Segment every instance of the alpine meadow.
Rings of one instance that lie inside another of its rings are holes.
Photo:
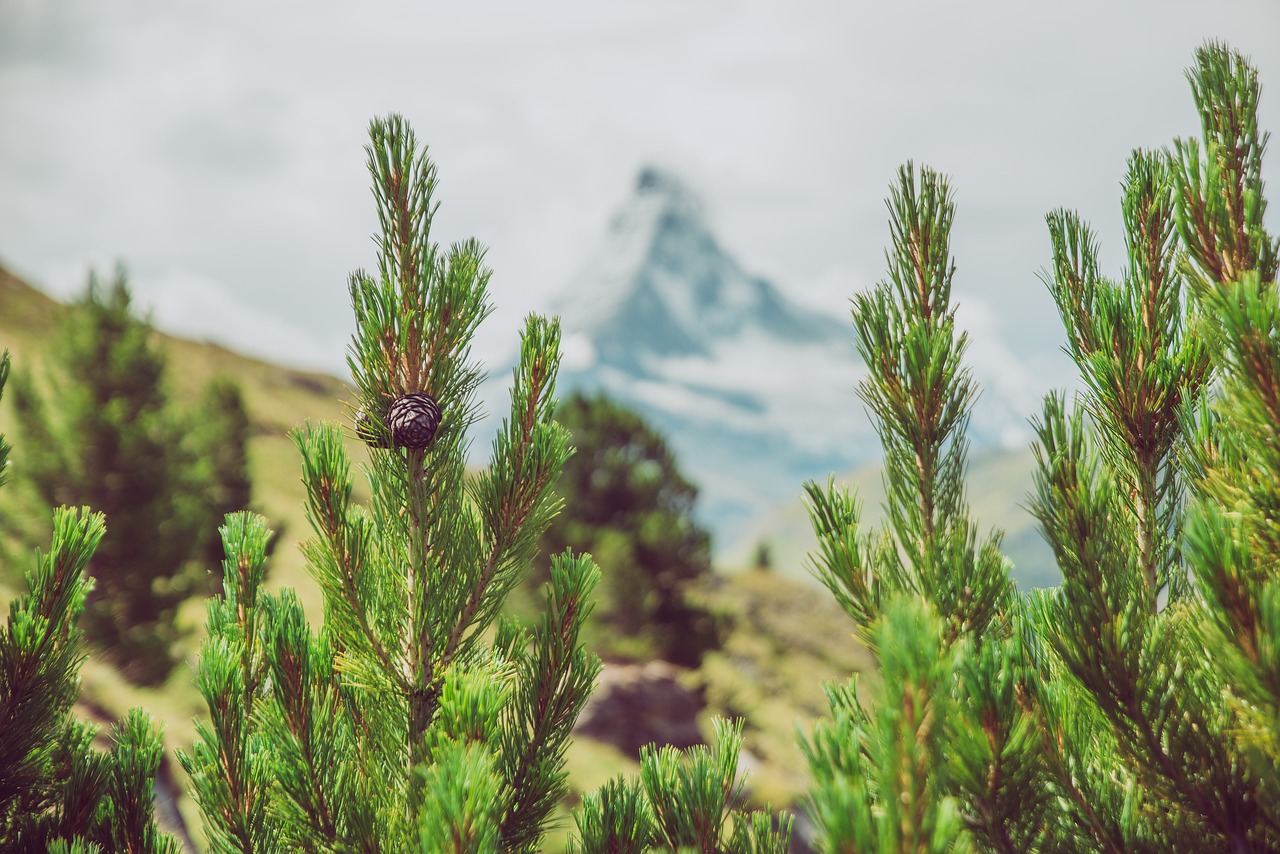
[[[1266,232],[1259,72],[1227,44],[1207,42],[1185,72],[1200,133],[1130,154],[1119,194],[1123,235],[1097,235],[1076,211],[1051,210],[1042,280],[1057,308],[1080,390],[1049,393],[1033,421],[1034,489],[1023,499],[1062,576],[1057,587],[1020,591],[1000,531],[979,524],[970,476],[970,422],[981,390],[966,359],[971,340],[957,320],[956,193],[948,176],[914,161],[899,167],[886,199],[889,229],[882,280],[851,297],[851,350],[867,368],[852,395],[831,408],[866,407],[882,448],[883,506],[870,526],[861,496],[835,479],[800,484],[816,544],[807,560],[812,590],[780,578],[766,541],[749,572],[712,567],[710,537],[695,518],[697,491],[660,433],[604,390],[561,389],[561,319],[532,313],[525,319],[502,419],[484,465],[468,464],[486,375],[472,347],[492,309],[485,249],[474,240],[439,243],[437,165],[401,115],[372,120],[365,151],[376,217],[374,264],[347,277],[355,330],[346,351],[350,384],[294,378],[312,412],[297,426],[257,421],[255,406],[284,395],[222,378],[204,385],[198,403],[167,392],[165,354],[148,322],[133,316],[123,268],[105,294],[95,279],[46,354],[53,371],[31,371],[39,336],[19,338],[0,361],[16,431],[0,438],[0,570],[21,551],[25,592],[13,595],[0,639],[0,852],[636,852],[783,854],[790,852],[1280,852],[1280,241]],[[691,709],[677,722],[620,723],[662,692]],[[106,672],[139,704],[126,712],[98,696]],[[595,743],[609,729],[631,727],[629,751]],[[1101,269],[1100,245],[1124,247],[1119,272]],[[266,435],[275,443],[269,467],[253,449]],[[277,509],[282,493],[297,498],[296,518]]]

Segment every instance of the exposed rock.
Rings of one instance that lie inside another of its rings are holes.
[[[704,743],[696,718],[704,705],[701,693],[681,685],[681,676],[687,671],[667,662],[652,661],[641,664],[606,664],[594,693],[579,718],[575,733],[612,745],[628,755],[636,755],[645,744],[670,745],[681,749]]]

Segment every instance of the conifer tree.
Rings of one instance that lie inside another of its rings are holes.
[[[1032,507],[1064,573],[1059,595],[1036,601],[1035,622],[1066,677],[1060,690],[1076,703],[1077,740],[1063,740],[1065,757],[1089,750],[1088,739],[1115,745],[1114,779],[1143,795],[1147,805],[1101,817],[1121,832],[1112,845],[1138,840],[1153,850],[1261,850],[1277,846],[1277,770],[1255,766],[1238,737],[1242,722],[1219,663],[1227,648],[1209,629],[1213,622],[1226,629],[1238,619],[1206,576],[1205,533],[1227,541],[1228,519],[1240,511],[1233,494],[1205,491],[1218,448],[1263,437],[1234,430],[1235,415],[1219,419],[1235,388],[1276,383],[1276,362],[1242,358],[1230,338],[1276,342],[1275,316],[1246,310],[1250,299],[1274,294],[1275,242],[1264,232],[1260,162],[1267,138],[1256,130],[1257,74],[1241,56],[1213,43],[1199,50],[1189,77],[1202,124],[1202,142],[1178,142],[1173,152],[1133,154],[1123,197],[1129,265],[1118,281],[1099,275],[1094,237],[1073,213],[1055,212],[1048,217],[1055,258],[1048,280],[1068,332],[1068,349],[1080,368],[1084,387],[1075,406],[1051,395],[1039,425],[1039,469]],[[1211,366],[1224,356],[1221,386],[1209,386]],[[1187,487],[1200,494],[1189,520],[1186,501]],[[1061,712],[1061,704],[1044,703],[1048,721]],[[1097,804],[1077,803],[1071,812],[1098,811]],[[1188,521],[1199,518],[1199,528],[1183,536]],[[1239,485],[1246,471],[1237,468],[1230,480]],[[1199,457],[1200,473],[1185,463]]]
[[[881,295],[855,299],[855,328],[871,374],[863,389],[885,440],[890,532],[876,538],[858,535],[856,502],[841,490],[808,488],[819,540],[818,571],[879,654],[885,678],[867,712],[850,689],[832,689],[833,722],[819,727],[808,747],[824,850],[1241,851],[1280,848],[1280,753],[1277,749],[1276,549],[1280,499],[1276,452],[1280,406],[1280,314],[1275,285],[1277,242],[1264,231],[1260,161],[1268,138],[1257,129],[1258,76],[1243,56],[1209,43],[1188,75],[1203,129],[1201,141],[1179,141],[1171,152],[1134,152],[1124,184],[1123,204],[1128,264],[1118,279],[1099,273],[1096,239],[1076,214],[1059,210],[1048,216],[1054,258],[1046,279],[1067,330],[1067,350],[1081,370],[1082,389],[1075,401],[1051,394],[1037,423],[1037,487],[1030,503],[1063,573],[1062,587],[1021,597],[995,597],[987,622],[957,620],[957,601],[981,602],[999,573],[974,576],[967,548],[944,556],[951,568],[923,574],[915,563],[937,537],[921,488],[921,512],[903,511],[901,482],[932,470],[917,438],[939,436],[947,418],[924,419],[930,398],[901,391],[951,380],[945,338],[917,350],[912,343],[919,312],[879,310]],[[894,256],[915,260],[918,283],[930,282],[925,240],[904,243],[895,201]],[[936,240],[946,229],[916,227]],[[911,198],[903,180],[896,196]]]
[[[401,117],[373,121],[367,153],[380,227],[377,270],[352,274],[349,286],[357,327],[348,355],[359,398],[355,432],[372,446],[367,475],[374,497],[367,508],[352,502],[351,467],[337,426],[313,424],[296,433],[314,536],[303,550],[324,595],[324,623],[313,631],[292,591],[271,595],[261,589],[268,532],[264,520],[247,512],[229,515],[223,528],[224,595],[212,601],[196,681],[210,708],[191,753],[183,755],[214,851],[327,850],[534,851],[565,788],[562,758],[570,731],[600,667],[581,647],[579,634],[599,572],[588,558],[561,554],[552,563],[545,614],[531,631],[499,617],[503,601],[523,576],[556,505],[552,489],[568,451],[566,433],[553,419],[559,323],[534,315],[526,323],[508,416],[496,438],[488,470],[470,478],[464,465],[468,429],[478,417],[473,398],[482,373],[469,356],[473,333],[489,311],[483,251],[473,240],[443,250],[431,241],[437,171]]]
[[[111,524],[88,569],[96,582],[83,618],[87,639],[104,650],[130,679],[143,684],[162,683],[172,668],[178,606],[197,589],[204,572],[191,561],[205,553],[218,520],[228,508],[209,504],[241,498],[216,488],[225,475],[198,463],[197,453],[220,448],[220,455],[242,453],[245,436],[219,418],[203,423],[187,416],[172,405],[166,383],[167,361],[148,322],[137,316],[123,269],[105,286],[92,273],[85,296],[72,307],[54,353],[57,368],[47,374],[51,394],[42,398],[29,375],[20,375],[14,389],[15,413],[25,439],[22,470],[49,506],[87,504],[106,514]]]
[[[878,534],[860,531],[858,500],[836,485],[806,484],[810,515],[820,543],[813,570],[859,627],[859,635],[878,656],[884,679],[872,712],[860,703],[857,680],[828,690],[833,720],[820,724],[806,749],[814,779],[812,805],[827,850],[944,851],[961,838],[1003,851],[1026,851],[1038,844],[1041,795],[1034,785],[1035,767],[1024,748],[1031,721],[1017,697],[1020,658],[1013,589],[997,531],[979,541],[966,499],[967,424],[977,389],[963,360],[968,335],[956,330],[950,231],[956,207],[945,177],[909,163],[900,169],[888,203],[892,244],[886,254],[889,278],[852,300],[855,344],[869,372],[857,391],[875,418],[885,453],[886,524]]]
[[[504,599],[522,579],[558,503],[553,488],[569,450],[567,431],[554,421],[559,322],[532,315],[527,319],[507,418],[496,437],[488,470],[469,478],[465,466],[466,432],[478,416],[473,400],[482,374],[470,358],[471,336],[489,311],[483,251],[471,240],[442,251],[431,239],[437,171],[402,118],[392,116],[372,122],[367,154],[381,230],[376,273],[355,272],[348,281],[357,327],[348,355],[359,397],[354,430],[373,450],[366,472],[374,496],[368,508],[352,503],[351,467],[338,426],[313,424],[295,433],[314,535],[303,550],[324,596],[324,623],[312,630],[293,591],[271,594],[262,589],[268,533],[265,520],[249,512],[230,513],[220,531],[225,552],[223,595],[208,603],[208,632],[195,677],[210,711],[190,752],[182,755],[213,851],[337,850],[462,852],[537,851],[553,810],[566,792],[563,751],[601,665],[579,641],[599,572],[590,558],[563,553],[552,560],[544,615],[530,631],[499,615]],[[650,751],[642,807],[635,786],[621,783],[594,801],[603,813],[587,813],[585,826],[618,827],[628,851],[661,844],[776,853],[786,851],[788,828],[736,809],[739,732],[723,726],[716,749]]]
[[[83,573],[104,532],[103,516],[86,508],[55,510],[52,545],[47,553],[37,552],[33,569],[25,575],[30,592],[13,600],[0,635],[0,851],[97,851],[178,852],[177,841],[159,832],[154,820],[153,783],[163,748],[154,724],[145,712],[134,708],[114,727],[110,752],[102,752],[92,746],[98,727],[76,719],[71,710],[79,688],[79,669],[83,661],[82,636],[77,623],[92,583]],[[0,486],[5,480],[10,447],[0,433]],[[9,374],[9,353],[0,354],[0,397]]]
[[[693,585],[711,575],[710,535],[694,516],[697,488],[684,477],[666,440],[638,414],[601,394],[589,395],[577,391],[559,405],[556,418],[567,428],[574,449],[557,489],[566,505],[544,534],[541,552],[549,556],[570,548],[591,553],[609,570],[597,593],[598,603],[589,635],[594,648],[603,653],[660,658],[693,668],[718,640],[714,616],[691,600]],[[540,571],[548,558],[539,559]]]
[[[196,478],[206,485],[197,492],[205,506],[203,518],[219,520],[229,513],[250,508],[252,503],[252,483],[248,451],[252,425],[240,384],[225,376],[213,379],[205,388],[196,410],[200,414],[192,430],[194,462],[198,467]],[[199,559],[201,567],[212,571],[215,582],[208,591],[210,595],[222,591],[220,569],[225,556],[219,536],[211,535],[205,539],[205,546]]]

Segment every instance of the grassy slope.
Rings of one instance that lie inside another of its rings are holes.
[[[846,678],[851,670],[870,668],[870,656],[851,639],[852,627],[824,593],[776,574],[743,573],[716,583],[707,594],[726,618],[726,645],[692,679],[706,690],[710,712],[747,717],[747,748],[754,757],[752,775],[754,795],[777,805],[790,804],[803,790],[803,763],[795,738],[796,726],[808,729],[813,718],[825,710],[821,681]],[[272,561],[271,586],[297,588],[314,625],[321,621],[321,602],[296,546],[309,530],[302,508],[304,496],[297,453],[286,434],[307,419],[345,421],[350,394],[340,381],[326,376],[283,368],[236,354],[219,346],[160,335],[170,357],[170,386],[179,397],[195,396],[206,381],[221,372],[241,382],[255,431],[250,447],[256,508],[283,531]],[[163,720],[170,748],[191,744],[196,716],[205,713],[188,668],[178,667],[165,687],[152,691],[124,683],[109,665],[90,659],[82,672],[86,712],[102,719],[139,704]],[[0,349],[12,350],[16,368],[40,371],[40,362],[65,308],[0,268]],[[635,763],[605,745],[578,738],[567,755],[572,783],[576,791],[590,791],[618,772],[635,771]],[[47,515],[17,481],[0,490],[0,517],[46,524]],[[193,665],[203,619],[203,604],[193,601],[183,613],[194,631],[188,645],[188,662]],[[17,592],[22,566],[11,566],[0,577],[0,608]],[[21,465],[22,436],[15,434],[8,408],[0,403],[0,432],[8,433],[15,444],[14,465]],[[182,806],[190,827],[200,826],[194,807],[189,801]],[[356,460],[366,459],[363,446],[351,441],[349,451]],[[367,495],[367,487],[357,479],[357,496]],[[43,529],[34,541],[48,541]]]
[[[816,720],[829,714],[823,684],[846,681],[853,672],[873,673],[873,655],[853,639],[854,624],[826,592],[766,570],[718,576],[705,595],[712,606],[722,614],[726,630],[722,649],[707,656],[698,674],[708,703],[706,714],[744,719],[744,750],[751,755],[741,763],[750,769],[749,786],[751,797],[757,804],[792,805],[804,794],[808,776],[796,733],[810,733]]]
[[[195,342],[156,333],[169,357],[168,385],[177,398],[196,399],[207,381],[221,373],[241,383],[254,430],[250,448],[256,509],[268,517],[281,534],[272,563],[272,586],[295,586],[314,620],[321,615],[318,592],[307,573],[296,545],[308,530],[302,508],[303,496],[298,455],[287,434],[308,420],[347,421],[347,400],[353,398],[342,382],[326,375],[289,369],[252,359],[213,344]],[[15,370],[30,370],[39,378],[44,370],[43,359],[51,336],[55,335],[66,308],[0,268],[0,348],[12,351]],[[22,436],[14,429],[9,408],[0,405],[0,429],[13,437],[15,466],[21,466]],[[13,484],[0,493],[0,507],[15,513],[30,509],[13,505],[30,501]],[[354,460],[366,459],[363,444],[351,441],[347,447]]]

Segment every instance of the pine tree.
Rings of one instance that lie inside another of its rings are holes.
[[[1201,141],[1178,141],[1172,152],[1134,152],[1123,187],[1128,266],[1117,279],[1100,274],[1095,236],[1075,213],[1055,210],[1048,218],[1054,260],[1045,278],[1067,329],[1067,350],[1081,370],[1082,389],[1074,402],[1052,393],[1037,424],[1037,487],[1030,503],[1063,573],[1061,588],[1020,597],[1008,595],[992,540],[971,558],[973,537],[957,537],[936,563],[938,532],[965,528],[928,510],[940,507],[962,520],[962,454],[929,452],[930,442],[954,433],[969,395],[946,334],[930,333],[926,301],[912,297],[950,274],[929,246],[944,245],[951,212],[930,216],[928,171],[916,191],[908,168],[895,189],[890,287],[855,299],[856,340],[871,372],[861,391],[877,418],[886,453],[889,530],[876,537],[858,533],[856,500],[838,489],[808,487],[819,543],[817,570],[880,657],[884,679],[863,707],[853,685],[831,689],[833,721],[819,727],[808,747],[824,850],[1254,851],[1280,848],[1280,752],[1277,748],[1280,600],[1275,573],[1280,527],[1280,309],[1275,284],[1277,241],[1265,232],[1260,163],[1267,139],[1257,128],[1258,76],[1243,56],[1209,43],[1188,74],[1202,126]]]
[[[192,430],[194,463],[198,466],[197,479],[206,485],[197,493],[205,505],[202,514],[205,519],[222,519],[228,513],[251,508],[252,502],[252,483],[248,450],[252,427],[248,411],[240,385],[228,377],[217,377],[208,384],[196,409],[200,416]],[[225,556],[220,538],[209,536],[199,560],[200,566],[213,571],[213,584],[208,593],[213,594],[222,590],[220,569]]]
[[[465,463],[468,429],[478,417],[473,398],[482,373],[470,357],[471,336],[490,310],[482,248],[470,240],[443,250],[432,242],[436,169],[401,117],[373,121],[367,153],[381,229],[377,270],[352,274],[349,288],[358,327],[348,354],[359,398],[355,432],[373,448],[366,473],[374,495],[368,508],[352,503],[351,467],[337,426],[313,424],[296,433],[314,536],[303,549],[325,600],[324,625],[312,630],[291,590],[273,596],[261,589],[268,532],[264,520],[247,512],[229,515],[222,529],[225,595],[212,601],[196,681],[210,708],[191,753],[183,756],[215,851],[328,850],[534,851],[566,786],[562,760],[570,730],[600,667],[581,647],[579,634],[599,572],[588,558],[561,554],[553,560],[542,620],[530,631],[499,617],[503,601],[522,578],[557,504],[552,489],[568,452],[566,432],[553,420],[559,337],[558,322],[531,315],[526,322],[510,407],[485,473],[469,478]]]
[[[91,274],[86,295],[72,307],[54,353],[57,369],[49,373],[50,395],[40,396],[30,375],[20,375],[14,389],[15,414],[26,440],[22,470],[49,506],[87,504],[106,514],[111,524],[88,569],[96,582],[83,618],[87,639],[105,651],[128,678],[143,684],[160,684],[172,669],[178,606],[197,589],[204,571],[191,562],[205,552],[217,521],[227,509],[220,502],[241,497],[219,489],[222,475],[198,463],[198,453],[221,446],[224,454],[244,456],[244,436],[219,419],[192,429],[193,420],[172,406],[166,385],[167,361],[148,323],[137,315],[123,270],[106,286]],[[214,435],[215,426],[232,430],[231,435]]]
[[[98,727],[76,719],[71,710],[79,688],[79,669],[83,661],[82,636],[77,623],[92,584],[83,573],[105,531],[102,513],[63,507],[54,512],[53,541],[47,553],[36,552],[34,568],[26,575],[29,593],[14,600],[0,636],[0,851],[100,851],[177,852],[177,842],[156,829],[153,806],[153,782],[163,749],[155,724],[145,712],[135,708],[116,724],[109,753],[91,747]],[[0,433],[0,486],[4,481],[10,447]],[[0,356],[0,397],[9,376],[10,359],[7,351]]]
[[[948,243],[956,205],[945,177],[909,163],[900,170],[888,203],[892,244],[887,254],[889,278],[852,300],[856,348],[869,369],[858,393],[875,417],[885,453],[886,524],[878,534],[860,531],[858,500],[836,485],[806,484],[810,514],[820,544],[812,568],[859,627],[859,635],[879,659],[883,677],[872,712],[861,704],[857,680],[828,690],[832,721],[821,723],[805,747],[814,779],[812,806],[828,851],[944,851],[961,839],[1004,851],[1027,851],[1038,845],[1041,793],[1033,786],[1035,765],[1025,761],[1029,717],[1017,697],[1020,658],[1013,589],[997,531],[980,541],[966,499],[967,423],[977,388],[962,360],[968,336],[956,330],[952,284],[955,268]]]
[[[222,528],[225,592],[208,604],[208,633],[195,678],[210,710],[191,751],[182,755],[213,851],[334,850],[464,852],[534,852],[567,788],[563,760],[568,738],[601,666],[579,640],[599,572],[590,558],[564,553],[553,558],[542,619],[531,630],[500,616],[504,600],[521,581],[558,503],[553,487],[569,452],[568,432],[554,420],[559,323],[532,314],[526,322],[508,417],[496,437],[488,470],[468,478],[464,456],[481,372],[470,359],[470,339],[489,310],[483,252],[472,240],[442,251],[431,239],[437,172],[404,120],[395,115],[372,122],[367,152],[381,229],[377,275],[357,271],[348,283],[357,327],[348,356],[359,397],[354,432],[373,449],[366,473],[374,495],[368,508],[352,503],[351,468],[338,426],[313,424],[295,433],[314,536],[303,549],[324,596],[324,623],[313,632],[293,591],[269,595],[261,586],[269,532],[261,516],[231,513]],[[656,844],[699,845],[702,850],[785,852],[789,830],[763,814],[745,815],[736,808],[740,731],[722,725],[716,748],[648,753],[643,806],[636,786],[621,783],[594,800],[584,825],[617,827],[630,851]]]
[[[1229,542],[1227,518],[1240,512],[1233,495],[1206,490],[1216,448],[1265,437],[1234,430],[1235,415],[1218,418],[1232,402],[1230,388],[1277,382],[1276,362],[1245,359],[1216,330],[1277,345],[1275,314],[1243,313],[1240,306],[1274,293],[1275,243],[1264,231],[1260,162],[1267,138],[1256,131],[1257,75],[1244,58],[1214,43],[1199,50],[1189,77],[1202,122],[1202,143],[1178,142],[1173,153],[1136,152],[1131,158],[1123,202],[1129,265],[1118,281],[1099,275],[1093,234],[1072,214],[1057,211],[1048,217],[1055,256],[1049,279],[1084,386],[1076,405],[1051,395],[1038,428],[1040,469],[1032,505],[1065,577],[1059,594],[1036,602],[1035,617],[1042,636],[1066,674],[1061,690],[1076,702],[1077,737],[1115,745],[1114,779],[1143,794],[1150,804],[1101,818],[1121,832],[1109,841],[1116,846],[1137,840],[1153,850],[1261,850],[1280,845],[1275,768],[1263,769],[1250,762],[1238,735],[1242,719],[1218,663],[1227,647],[1208,630],[1214,621],[1225,629],[1244,615],[1212,610],[1225,604],[1204,562],[1204,535],[1210,531]],[[1211,383],[1211,366],[1225,358],[1219,385]],[[1063,755],[1090,749],[1066,740]],[[1097,811],[1097,804],[1077,803],[1072,812]],[[1062,707],[1044,703],[1050,721]],[[1185,463],[1198,456],[1200,473]],[[1188,513],[1187,489],[1197,495]]]
[[[554,519],[543,538],[538,568],[544,577],[548,557],[569,548],[590,553],[610,570],[597,591],[598,605],[589,636],[594,648],[605,654],[657,657],[685,666],[696,667],[706,651],[718,643],[714,617],[691,599],[695,584],[711,575],[710,535],[694,516],[697,488],[684,477],[666,440],[638,414],[601,394],[589,395],[578,392],[565,399],[557,409],[557,418],[569,432],[574,452],[566,463],[557,491],[564,501],[564,510]]]

